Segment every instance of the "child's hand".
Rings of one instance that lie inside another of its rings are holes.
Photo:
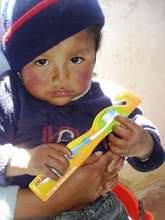
[[[119,125],[115,125],[113,128],[113,133],[110,134],[108,138],[108,143],[109,147],[112,152],[121,156],[133,156],[137,157],[142,158],[149,154],[152,150],[153,146],[153,141],[151,137],[147,131],[143,128],[131,120],[127,118],[120,116],[118,116],[114,119],[121,123]]]
[[[30,159],[28,165],[26,169],[27,174],[32,175],[36,175],[41,174],[54,179],[57,179],[57,176],[52,172],[50,168],[54,168],[55,169],[62,175],[65,173],[69,165],[69,161],[66,157],[67,154],[67,157],[71,157],[71,152],[68,148],[61,144],[56,144],[50,143],[52,144],[46,144],[40,145],[28,151],[30,155]]]

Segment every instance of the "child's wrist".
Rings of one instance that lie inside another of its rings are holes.
[[[146,148],[147,148],[145,153],[142,155],[141,155],[138,157],[141,161],[145,162],[145,161],[149,160],[153,150],[154,145],[153,140],[149,133],[147,131],[148,137],[148,142],[146,144]]]
[[[144,162],[149,160],[152,153],[152,151],[151,151],[147,153],[142,156],[138,157],[139,160],[143,162]]]
[[[28,173],[26,172],[30,158],[30,156],[27,150],[26,150],[22,148],[23,149],[17,149],[13,154],[11,158],[7,167],[6,174],[6,176],[10,176],[23,175]]]

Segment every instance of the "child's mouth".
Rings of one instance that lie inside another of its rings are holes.
[[[51,96],[56,97],[66,97],[71,96],[71,92],[67,90],[58,90],[53,92],[52,91]]]

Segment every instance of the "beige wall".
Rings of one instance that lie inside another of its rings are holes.
[[[164,128],[165,122],[165,50],[165,1],[163,0],[99,0],[103,5],[103,9],[106,16],[106,25],[104,29],[104,35],[102,47],[97,60],[96,71],[102,76],[107,79],[109,79],[116,83],[120,84],[134,92],[142,98],[142,106],[146,116],[154,122],[159,128],[161,135],[163,144],[165,147],[165,132]]]
[[[118,83],[140,96],[142,100],[142,107],[146,115],[159,129],[161,136],[163,145],[165,150],[165,132],[164,128],[165,122],[165,0],[99,0],[102,4],[106,19],[106,24],[104,30],[104,35],[102,47],[97,59],[96,72],[100,74],[102,77],[110,80],[115,83]],[[152,173],[142,174],[138,172],[132,172],[132,168],[126,167],[123,172],[122,176],[128,184],[133,184],[133,188],[139,188],[142,183],[143,187],[147,183],[156,181],[161,178],[165,178],[165,166],[164,166]]]

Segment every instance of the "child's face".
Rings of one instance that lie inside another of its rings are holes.
[[[66,104],[73,100],[73,98],[79,96],[87,90],[91,81],[95,60],[95,42],[86,30],[72,36],[68,38],[39,56],[25,66],[22,70],[22,76],[24,84],[27,90],[35,97],[48,102],[52,104],[61,106]]]

